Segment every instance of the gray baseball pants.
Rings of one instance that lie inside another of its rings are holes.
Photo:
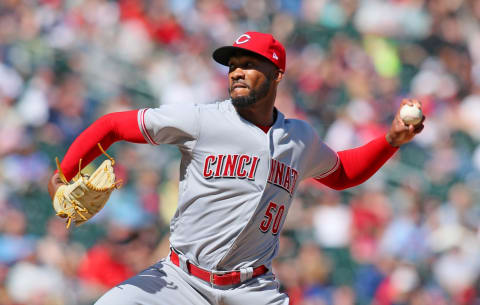
[[[237,285],[227,286],[216,286],[186,273],[166,258],[122,283],[111,289],[98,300],[94,305],[247,305],[289,305],[288,295],[279,292],[279,285],[271,271]]]

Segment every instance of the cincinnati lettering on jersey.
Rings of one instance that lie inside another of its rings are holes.
[[[278,186],[284,189],[292,196],[294,191],[298,176],[298,172],[293,168],[281,162],[271,158],[271,163],[270,170],[268,178],[268,182]]]
[[[208,179],[213,178],[236,178],[254,180],[259,158],[255,156],[232,154],[221,154],[217,155],[208,155],[205,160],[203,174],[204,178]]]

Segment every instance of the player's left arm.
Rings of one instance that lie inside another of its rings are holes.
[[[105,150],[115,142],[122,140],[135,143],[147,143],[142,134],[139,128],[137,118],[138,110],[111,113],[103,116],[98,119],[78,136],[69,148],[61,163],[60,167],[67,180],[70,181],[77,173],[79,169],[79,160],[82,159],[82,169],[102,153],[97,145],[99,142]],[[63,183],[59,176],[58,172],[54,172],[49,180],[48,189],[49,194],[53,198],[56,191]]]
[[[78,173],[80,160],[82,169],[102,153],[98,146],[99,143],[106,150],[116,141],[124,141],[144,144],[148,143],[156,145],[161,144],[192,145],[193,140],[197,138],[199,132],[198,123],[198,108],[194,105],[179,107],[175,105],[167,105],[156,108],[152,108],[110,113],[99,118],[79,135],[69,148],[60,165],[62,172],[68,182]],[[52,199],[58,188],[63,184],[58,173],[54,173],[50,179],[48,190]]]
[[[317,181],[336,190],[341,190],[361,184],[368,179],[380,169],[394,154],[400,146],[411,141],[415,135],[419,133],[423,130],[425,117],[423,117],[420,123],[414,126],[405,124],[400,117],[398,110],[387,134],[371,141],[363,146],[338,152],[338,160],[339,164],[336,170],[325,177],[320,178],[316,178]],[[413,100],[403,100],[399,109],[405,104],[421,106],[419,101]]]

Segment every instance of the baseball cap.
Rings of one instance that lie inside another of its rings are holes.
[[[285,49],[282,44],[275,39],[271,34],[256,32],[245,32],[236,39],[232,46],[224,46],[217,49],[213,52],[212,56],[214,60],[223,65],[228,66],[228,62],[231,56],[238,50],[245,50],[260,55],[270,61],[281,70],[285,71],[286,57]]]

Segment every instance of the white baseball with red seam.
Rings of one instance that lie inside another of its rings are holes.
[[[422,110],[416,105],[410,105],[406,104],[401,107],[400,112],[400,117],[405,124],[408,125],[415,125],[421,122],[423,115]]]

